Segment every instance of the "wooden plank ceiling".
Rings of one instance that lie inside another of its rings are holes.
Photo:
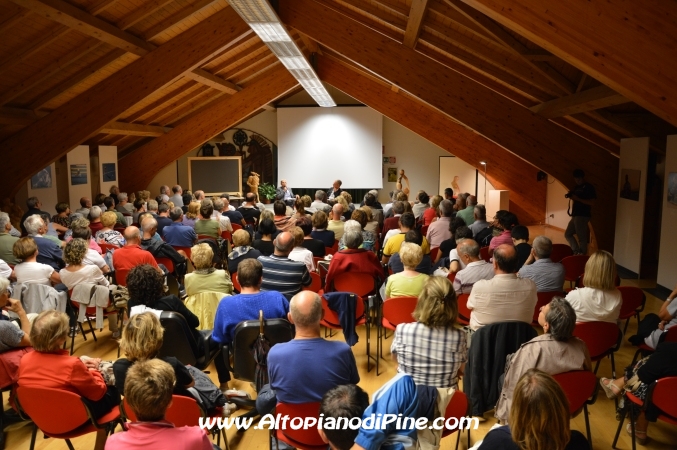
[[[12,192],[39,167],[61,157],[73,143],[117,145],[122,158],[155,148],[149,144],[170,134],[172,130],[222,104],[253,96],[247,89],[279,68],[279,62],[258,37],[249,30],[223,0],[0,0],[0,151],[15,165],[30,150],[36,166],[14,171],[0,182],[0,190]],[[323,55],[419,103],[430,114],[443,114],[442,122],[453,119],[509,151],[539,168],[545,167],[547,134],[589,150],[601,162],[618,155],[620,138],[650,135],[653,152],[664,152],[666,135],[677,132],[670,110],[675,100],[657,115],[644,108],[653,106],[652,100],[642,101],[642,90],[629,94],[628,82],[589,63],[584,64],[559,49],[560,42],[534,24],[542,10],[529,14],[521,10],[501,14],[495,0],[280,0],[279,12],[297,43],[305,53]],[[486,119],[506,114],[505,124],[521,123],[518,133],[534,131],[526,147],[544,145],[540,156],[535,147],[526,153],[513,141],[503,143],[491,133],[502,133],[500,124],[484,124],[467,116],[457,118],[465,101],[470,109],[487,110]],[[376,46],[368,50],[355,36],[345,35],[340,43],[317,25],[335,23],[335,19],[353,25]],[[437,104],[419,83],[426,80],[453,81],[453,86],[434,86],[429,92],[452,96],[457,105]],[[277,99],[299,89],[286,82],[266,84],[266,93],[255,99]],[[377,68],[380,47],[407,59],[389,64],[388,70]],[[239,108],[237,117],[227,116],[229,126],[275,103]],[[293,11],[307,4],[316,14],[312,27],[307,17],[295,16]],[[182,142],[184,152],[201,144],[205,136],[195,132],[193,140]],[[649,87],[653,98],[660,94],[660,80]],[[625,64],[635,64],[633,52]],[[466,3],[490,13],[489,17]],[[154,164],[169,163],[160,157]],[[613,57],[618,62],[622,48]],[[675,75],[662,73],[663,80]],[[506,179],[496,181],[509,186]]]

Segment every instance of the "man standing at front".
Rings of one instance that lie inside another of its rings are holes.
[[[269,378],[269,384],[265,385],[258,394],[256,402],[256,409],[262,415],[269,413],[275,406],[277,402],[295,404],[320,401],[325,393],[336,386],[347,384],[357,384],[360,379],[353,354],[350,347],[344,342],[324,340],[320,335],[320,322],[323,312],[321,298],[313,291],[302,291],[293,297],[290,302],[289,321],[296,326],[295,338],[291,342],[277,344],[271,348],[267,359]]]
[[[595,202],[596,196],[596,192],[594,186],[586,182],[584,172],[580,169],[576,169],[573,173],[575,184],[574,188],[565,195],[573,205],[569,214],[571,218],[565,232],[565,236],[575,255],[580,254],[587,255],[587,247],[589,240],[589,233],[588,224],[591,218],[591,209]]]

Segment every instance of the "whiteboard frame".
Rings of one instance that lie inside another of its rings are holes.
[[[233,156],[225,157],[218,156],[220,157],[187,157],[188,167],[188,189],[194,192],[192,185],[192,161],[219,160],[238,160],[238,169],[239,179],[238,186],[242,187],[242,156]],[[225,192],[205,192],[205,196],[217,196]],[[226,194],[232,195],[241,196],[241,191],[225,191]]]

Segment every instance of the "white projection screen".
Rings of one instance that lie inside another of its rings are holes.
[[[337,107],[331,108],[309,107],[277,108],[278,126],[278,181],[285,179],[291,188],[329,188],[335,179],[341,179],[343,189],[382,189],[382,137],[383,119],[381,114],[367,107]]]

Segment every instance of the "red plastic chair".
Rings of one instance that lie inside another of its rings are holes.
[[[313,271],[314,272],[309,272],[310,275],[312,280],[311,284],[308,286],[304,286],[303,285],[302,290],[307,290],[318,293],[322,288],[322,281],[319,274],[318,273]]]
[[[94,328],[92,324],[92,319],[96,320],[96,307],[87,307],[85,311],[85,315],[89,328],[87,331],[83,328],[82,323],[78,322],[84,340],[86,340],[86,333],[91,333],[95,343],[97,339]],[[104,317],[107,317],[113,314],[118,314],[117,319],[121,324],[121,317],[122,311],[116,309],[116,311],[104,311]],[[80,307],[80,303],[70,300],[73,309],[77,316]],[[71,334],[71,345],[70,354],[73,355],[74,349],[75,334]],[[72,292],[71,288],[68,292],[69,299],[71,298]]]
[[[551,301],[554,296],[563,296],[563,293],[560,291],[550,291],[548,292],[537,292],[537,301],[534,312],[532,325],[536,326],[540,324],[538,324],[538,319],[540,312],[541,308],[546,305]]]
[[[31,439],[30,450],[34,449],[38,428],[47,436],[56,439],[65,439],[69,449],[73,449],[70,439],[103,429],[110,433],[121,421],[119,407],[113,407],[107,414],[95,420],[80,395],[68,391],[56,389],[19,386],[16,391],[16,401],[22,414],[31,418],[34,423],[34,427]]]
[[[174,271],[174,265],[172,260],[168,258],[162,257],[154,257],[155,260],[157,264],[162,264],[165,266],[169,273],[173,273]]]
[[[309,427],[305,430],[303,426],[295,430],[287,424],[287,427],[273,430],[271,426],[271,434],[277,441],[280,440],[295,448],[310,450],[326,450],[327,446],[320,436],[317,427]],[[302,418],[304,423],[306,418],[319,418],[319,402],[311,402],[313,403],[292,404],[278,403],[276,407],[276,413],[283,417],[290,417],[289,424],[296,418]],[[279,447],[276,442],[275,448]]]
[[[457,389],[449,402],[445,411],[445,426],[448,419],[455,418],[460,422],[461,418],[468,416],[468,408],[469,406],[466,394],[458,389]],[[458,427],[453,429],[449,429],[445,427],[442,431],[441,439],[459,431]],[[470,427],[467,428],[468,436],[467,448],[470,448]],[[461,433],[459,432],[457,438],[456,449],[458,449]]]
[[[449,274],[447,276],[448,280],[452,283],[454,282],[457,272],[449,272]]]
[[[621,331],[615,323],[603,322],[577,322],[573,334],[585,342],[588,348],[592,362],[597,362],[594,369],[594,373],[596,374],[602,359],[608,356],[610,357],[612,370],[612,379],[616,379],[614,353],[620,348],[622,336]]]
[[[231,274],[231,280],[233,284],[234,289],[239,292],[241,292],[241,286],[238,280],[237,276],[237,272],[235,272]]]
[[[426,225],[422,226],[420,231],[422,235],[422,236],[426,237],[427,236],[427,232],[429,228],[429,225]]]
[[[632,365],[634,365],[640,353],[646,356],[654,352],[656,350],[643,343],[637,347],[638,348],[634,356],[632,361]],[[663,342],[677,342],[677,326],[672,326],[674,327],[669,328],[666,333],[665,338]]]
[[[626,320],[624,330],[624,334],[626,333],[630,318],[636,317],[638,325],[639,326],[640,317],[639,316],[644,309],[646,301],[646,297],[642,289],[635,287],[627,286],[617,287],[622,296],[622,303],[619,318],[619,320]]]
[[[469,325],[470,316],[472,311],[468,309],[467,304],[470,294],[458,294],[457,297],[458,310],[459,312],[458,322],[464,325]]]
[[[490,262],[491,258],[491,257],[489,254],[489,247],[483,247],[481,248],[480,249],[480,258],[487,262]]]
[[[381,306],[381,319],[380,324],[382,328],[388,329],[394,331],[399,324],[404,323],[413,323],[415,320],[412,315],[418,301],[417,297],[404,296],[385,299]],[[383,357],[383,344],[382,340],[388,338],[385,335],[385,330],[381,329],[377,336],[378,340],[377,345],[380,350],[380,354],[377,348],[377,352]]]
[[[677,425],[677,377],[667,377],[658,380],[650,386],[644,401],[643,401],[631,393],[626,393],[626,398],[631,402],[630,407],[625,409],[624,414],[620,422],[611,448],[616,448],[616,444],[628,411],[630,411],[630,420],[632,435],[632,446],[633,450],[636,448],[635,437],[635,411],[638,407],[643,411],[651,403],[659,409],[660,413],[658,419],[673,425]]]
[[[593,448],[587,406],[593,404],[596,400],[598,389],[598,384],[597,379],[594,373],[589,371],[572,371],[554,375],[552,376],[561,386],[569,402],[570,412],[572,418],[579,414],[582,410],[585,415],[587,438],[591,448]]]
[[[119,270],[115,270],[115,283],[120,286],[126,287],[126,279],[128,274],[131,269],[117,269]]]
[[[565,267],[565,281],[569,281],[571,286],[573,286],[573,283],[577,281],[578,277],[583,274],[585,270],[585,266],[590,256],[584,255],[573,255],[565,258],[561,260],[561,264]]]
[[[340,292],[352,292],[361,297],[366,297],[375,293],[376,291],[375,280],[368,274],[360,272],[345,272],[335,276],[333,280],[333,290]]]
[[[217,238],[213,236],[209,235],[202,234],[198,234],[197,237],[198,240],[210,240],[216,242],[217,242]]]
[[[338,246],[339,242],[338,240],[335,240],[333,245],[331,246],[333,247],[325,247],[325,254],[327,255],[331,254],[331,255],[335,254],[338,250]]]
[[[226,240],[232,243],[232,233],[228,231],[223,231],[221,234],[221,238],[224,240]],[[235,229],[233,225],[233,229],[235,232]]]
[[[430,250],[430,257],[432,262],[436,261],[437,254],[439,253],[439,247],[435,247]]]
[[[566,244],[553,244],[551,253],[550,258],[553,262],[560,262],[566,257],[572,256],[573,252],[570,246]]]
[[[231,223],[232,229],[233,229],[233,233],[238,230],[243,229],[242,225],[234,223]]]
[[[321,320],[321,325],[334,330],[342,330],[338,314],[329,307],[326,299],[322,295],[322,306],[325,314]],[[354,295],[356,303],[355,314],[356,319],[355,326],[366,324],[365,307],[363,299],[359,295]]]

